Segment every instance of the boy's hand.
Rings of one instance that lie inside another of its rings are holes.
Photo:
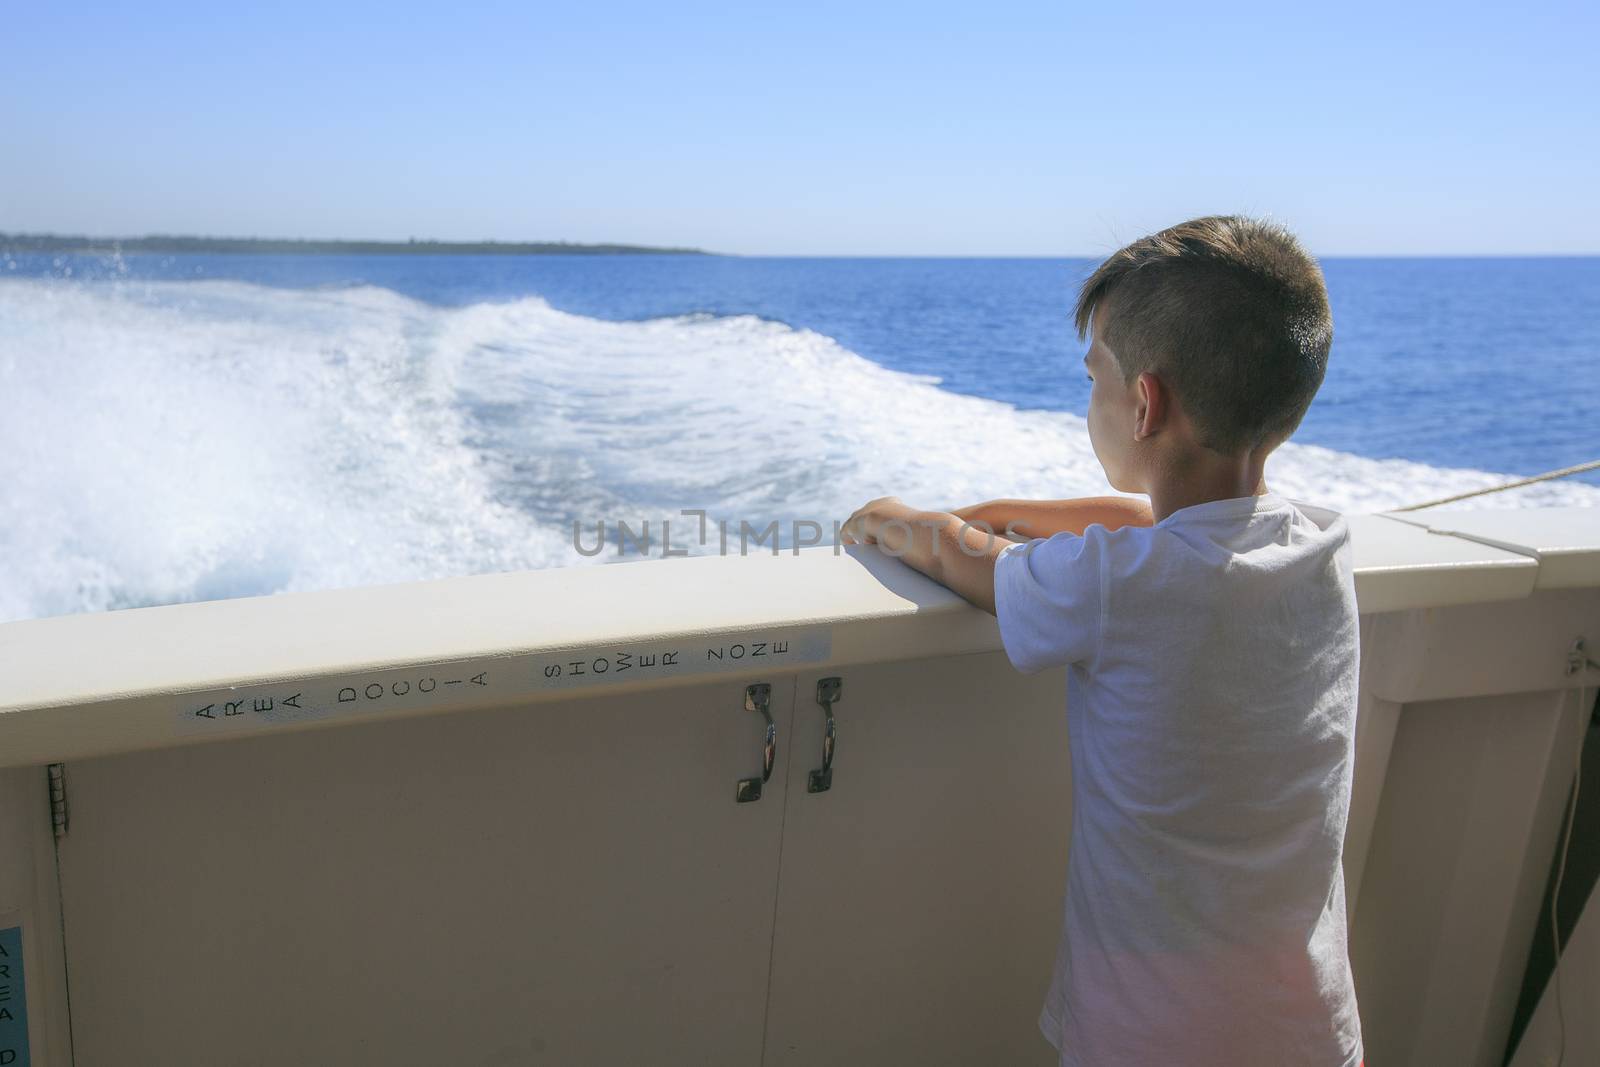
[[[994,560],[1008,539],[970,527],[965,518],[953,513],[921,511],[910,507],[894,496],[884,496],[865,503],[841,525],[840,536],[843,543],[876,545],[883,551],[955,591],[976,606],[994,614]]]
[[[913,511],[896,496],[885,496],[871,500],[856,510],[841,527],[841,539],[846,543],[876,544],[886,522],[893,520],[904,522]]]

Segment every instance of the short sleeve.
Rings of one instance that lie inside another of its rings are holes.
[[[996,613],[1004,649],[1013,666],[1021,673],[1032,674],[1049,667],[1092,661],[1098,649],[1103,624],[1102,559],[1106,547],[1104,526],[1090,525],[1082,536],[1068,532],[1007,546],[996,559],[994,577]]]

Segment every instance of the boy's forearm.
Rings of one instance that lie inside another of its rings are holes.
[[[908,511],[898,517],[903,526],[898,524],[878,535],[880,548],[962,596],[971,603],[994,614],[994,564],[999,552],[1013,542],[998,533],[988,534],[957,515],[942,512]]]
[[[1081,535],[1088,525],[1099,524],[1109,531],[1126,525],[1150,526],[1154,524],[1153,512],[1147,500],[1132,497],[1102,496],[1098,497],[1053,500],[1000,499],[963,509],[958,513],[969,521],[986,523],[1001,535],[1009,529],[1016,535],[1028,539],[1068,532]]]

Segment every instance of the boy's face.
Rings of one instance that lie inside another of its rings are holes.
[[[1135,435],[1139,417],[1138,378],[1131,386],[1124,384],[1122,373],[1111,350],[1103,341],[1106,309],[1103,304],[1096,308],[1091,321],[1091,345],[1084,359],[1085,368],[1093,383],[1087,417],[1088,430],[1093,450],[1105,471],[1112,488],[1124,492],[1143,492],[1145,487],[1137,482],[1136,464],[1132,462],[1136,443]]]

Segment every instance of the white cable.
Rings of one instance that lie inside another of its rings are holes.
[[[1576,748],[1575,770],[1562,844],[1559,850],[1558,864],[1550,901],[1552,943],[1554,951],[1552,970],[1558,1026],[1558,1056],[1555,1067],[1563,1067],[1565,1050],[1565,1023],[1560,980],[1560,960],[1561,952],[1558,909],[1559,893],[1576,813],[1584,747],[1587,738],[1592,710],[1588,701],[1588,685],[1579,684],[1579,712],[1581,731]]]
[[[1464,492],[1422,503],[1414,504],[1391,510],[1396,511],[1405,511],[1416,510],[1489,494],[1574,474],[1600,469],[1600,460],[1594,460],[1589,462],[1486,488]]]

